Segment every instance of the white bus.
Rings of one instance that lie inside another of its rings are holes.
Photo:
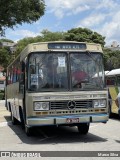
[[[116,104],[115,101],[119,92],[120,92],[120,68],[118,69],[114,69],[109,72],[105,75],[106,77],[106,84],[109,90],[109,116],[112,117],[112,113],[119,114],[119,109]]]
[[[21,122],[24,127],[25,125],[25,133],[29,136],[33,127],[40,126],[56,125],[57,126],[63,125],[70,126],[77,126],[80,134],[87,134],[89,130],[90,123],[96,123],[101,122],[106,123],[108,120],[108,92],[105,88],[103,58],[103,54],[101,46],[98,44],[75,42],[58,41],[58,42],[42,42],[37,43],[29,44],[19,55],[7,68],[7,75],[6,98],[6,103],[8,108],[11,112],[11,118],[14,125],[17,121],[17,120]],[[101,72],[101,75],[98,74]]]

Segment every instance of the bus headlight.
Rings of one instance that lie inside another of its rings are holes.
[[[49,110],[49,102],[34,102],[34,110],[36,111],[40,111]]]
[[[102,107],[104,107],[102,108],[106,107],[106,100],[93,100],[93,107],[95,108],[99,107],[97,108]]]

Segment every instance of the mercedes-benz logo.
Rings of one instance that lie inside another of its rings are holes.
[[[68,109],[75,109],[76,105],[75,101],[69,101],[68,104]]]

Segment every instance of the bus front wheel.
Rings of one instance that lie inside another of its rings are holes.
[[[81,123],[77,126],[78,128],[79,133],[84,135],[88,133],[89,129],[89,123]]]
[[[112,118],[112,114],[111,105],[109,103],[108,108],[108,114],[109,118]]]
[[[120,107],[118,110],[119,117],[120,119]]]
[[[29,127],[25,125],[25,132],[28,137],[30,137],[32,135],[32,131],[31,127]]]

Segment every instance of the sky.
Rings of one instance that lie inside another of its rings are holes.
[[[120,0],[45,0],[46,7],[45,14],[45,15],[41,17],[38,21],[33,23],[34,24],[27,24],[25,23],[21,25],[17,25],[17,27],[14,27],[14,30],[10,29],[6,29],[6,38],[14,41],[17,42],[17,41],[26,37],[34,37],[41,34],[42,29],[46,29],[53,32],[58,31],[67,31],[73,28],[83,27],[84,28],[88,28],[101,34],[101,35],[106,37],[105,39],[106,45],[111,45],[113,41],[116,41],[120,46]]]

